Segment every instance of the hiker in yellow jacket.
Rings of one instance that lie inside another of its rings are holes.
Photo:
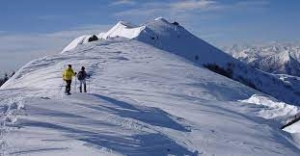
[[[67,69],[65,71],[64,69],[63,76],[63,80],[67,82],[66,83],[65,93],[69,95],[72,93],[70,93],[71,89],[72,77],[76,75],[76,72],[73,71],[72,66],[73,65],[69,64]]]

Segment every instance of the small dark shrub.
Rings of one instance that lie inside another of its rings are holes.
[[[0,86],[2,86],[9,78],[7,72],[3,78],[0,78]]]
[[[95,35],[91,36],[88,40],[88,42],[97,41],[98,39],[99,38]]]
[[[207,64],[203,66],[210,70],[219,74],[225,76],[229,78],[232,78],[232,73],[233,73],[231,69],[230,68],[224,69],[223,68],[218,66],[219,65],[213,64]]]
[[[179,23],[175,21],[176,22],[171,23],[174,25],[178,26],[179,24]]]
[[[255,85],[255,84],[250,81],[246,79],[244,79],[244,78],[239,76],[237,80],[238,81],[247,86],[251,87],[252,88],[260,91]]]

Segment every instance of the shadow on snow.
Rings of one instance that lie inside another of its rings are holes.
[[[130,118],[155,126],[165,127],[168,128],[184,132],[191,132],[183,126],[172,119],[170,114],[158,108],[142,106],[133,106],[132,104],[122,101],[117,100],[113,98],[101,95],[96,94],[92,94],[95,96],[110,103],[111,104],[118,106],[120,108],[107,107],[105,107],[113,112],[113,113],[118,115],[122,117]],[[101,106],[104,107],[106,106]]]
[[[85,146],[93,146],[100,149],[104,147],[123,154],[127,155],[136,156],[134,155],[143,156],[151,156],[155,155],[166,156],[169,154],[180,156],[189,155],[199,155],[198,151],[192,152],[185,147],[179,144],[170,138],[160,133],[148,133],[144,132],[139,134],[132,135],[128,135],[112,133],[98,133],[89,131],[74,127],[68,126],[60,125],[53,123],[40,121],[27,121],[23,123],[22,122],[22,126],[40,127],[62,131],[64,131],[66,136],[79,140],[86,142],[88,144]],[[158,108],[154,108],[143,106],[135,106],[129,103],[122,101],[117,100],[113,98],[101,95],[93,94],[92,95],[113,105],[118,107],[113,108],[108,106],[98,105],[93,106],[87,105],[85,106],[90,108],[103,111],[103,107],[110,110],[113,113],[122,117],[126,118],[130,118],[155,126],[165,127],[168,128],[184,132],[190,132],[186,128],[170,118],[171,115]]]

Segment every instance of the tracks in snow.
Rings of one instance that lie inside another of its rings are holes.
[[[9,144],[6,140],[6,136],[9,135],[10,129],[10,127],[6,125],[9,125],[14,124],[17,120],[18,115],[22,112],[25,107],[24,108],[23,99],[21,98],[10,98],[12,99],[2,100],[0,102],[0,114],[1,112],[0,119],[0,156],[4,156],[7,155],[7,149],[9,145]]]

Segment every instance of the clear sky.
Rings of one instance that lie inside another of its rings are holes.
[[[300,29],[300,0],[47,0],[0,0],[0,66],[8,70],[15,69],[32,59],[46,54],[58,52],[75,37],[80,35],[93,33],[97,34],[108,29],[120,20],[124,20],[136,24],[140,24],[161,16],[171,21],[177,21],[187,29],[199,37],[217,46],[236,44],[269,42],[273,41],[282,42],[299,42]],[[0,68],[0,74],[4,71]]]

